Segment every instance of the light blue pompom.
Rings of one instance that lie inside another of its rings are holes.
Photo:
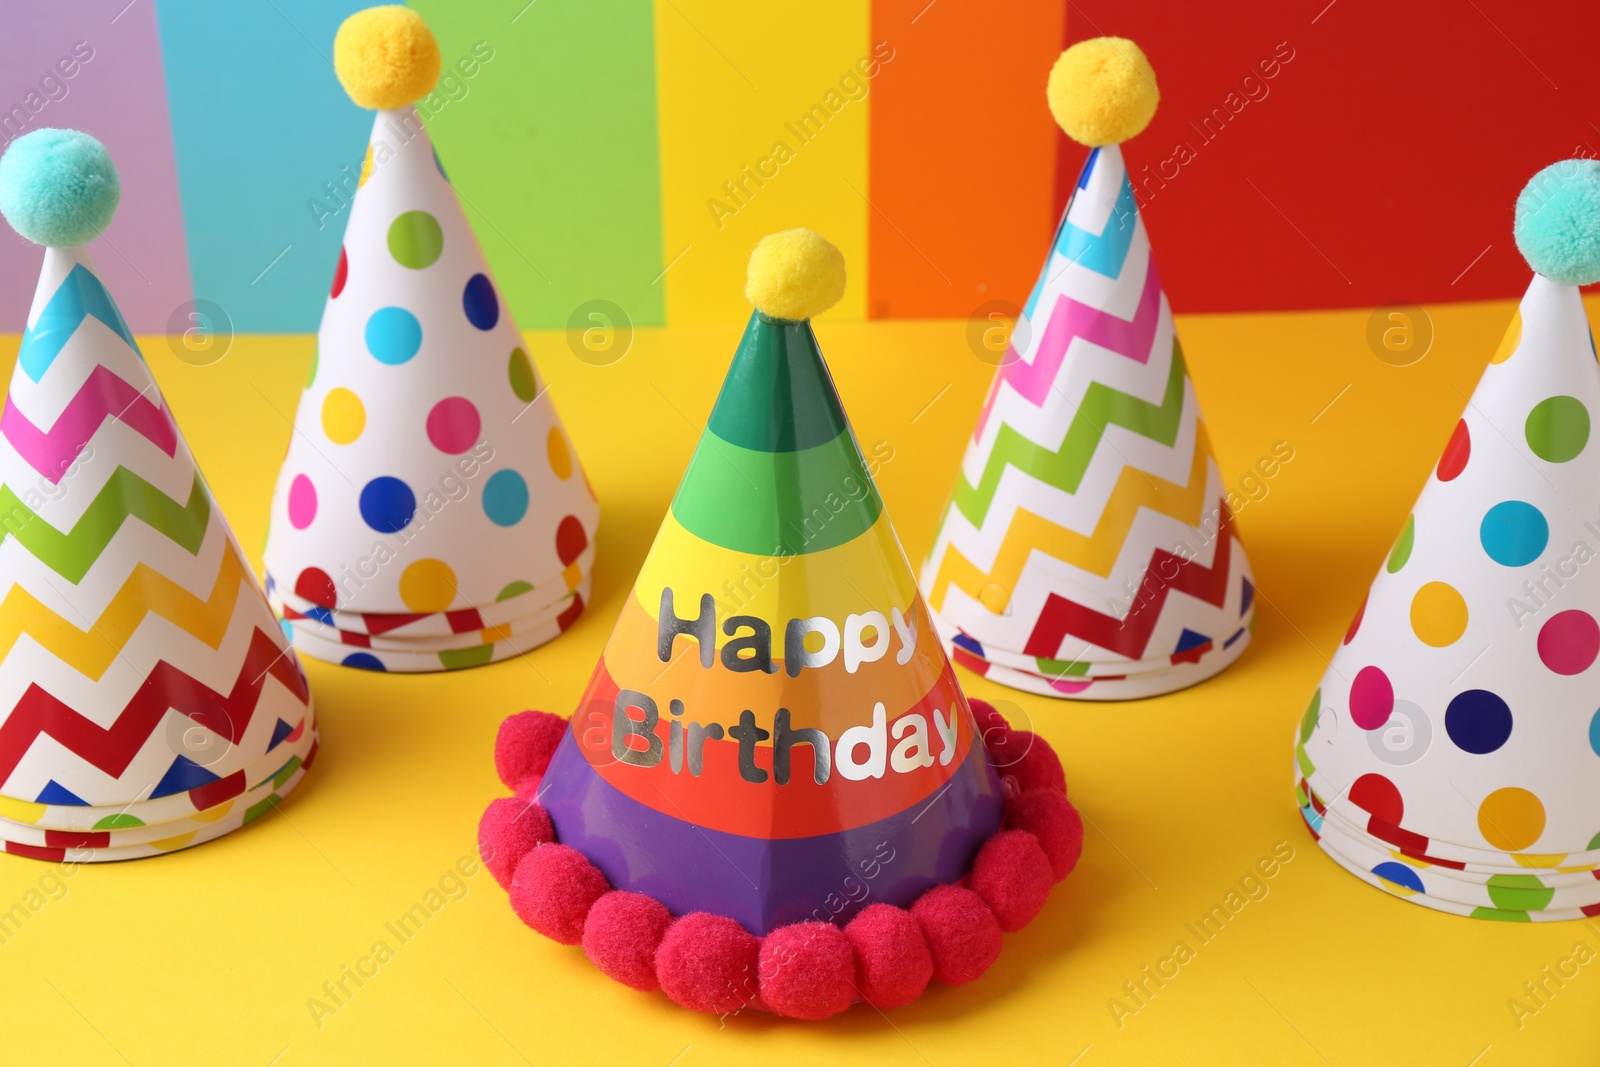
[[[0,160],[0,212],[18,233],[33,243],[56,247],[77,247],[98,236],[110,223],[120,199],[120,184],[116,168],[102,142],[80,131],[47,128],[34,131],[13,141]]]
[[[1600,161],[1572,158],[1544,168],[1529,181],[1518,198],[1515,213],[1515,240],[1521,253],[1535,272],[1565,285],[1586,285],[1600,280]]]

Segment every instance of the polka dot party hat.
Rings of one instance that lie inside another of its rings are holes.
[[[584,947],[608,974],[701,1011],[729,1011],[757,1000],[781,1014],[816,1019],[847,1008],[872,982],[857,974],[849,930],[924,954],[886,1000],[900,1004],[922,992],[947,944],[939,917],[924,936],[915,917],[945,906],[978,953],[938,972],[951,983],[977,977],[998,951],[998,931],[1025,925],[1075,860],[1081,832],[1052,752],[1015,740],[1041,770],[1039,833],[1008,830],[1008,791],[946,658],[872,478],[884,446],[862,450],[848,422],[809,321],[843,295],[845,262],[835,247],[806,229],[767,236],[753,252],[746,292],[755,307],[701,440],[571,724],[536,711],[508,720],[495,755],[504,780],[521,794],[490,808],[483,839],[522,918],[543,934]],[[763,951],[803,957],[793,968],[756,963]]]
[[[160,855],[219,837],[267,813],[298,785],[317,752],[317,725],[305,677],[85,245],[108,226],[120,198],[118,174],[102,143],[79,131],[40,129],[13,141],[0,161],[0,211],[23,238],[45,246],[44,260],[0,421],[0,767],[0,844],[6,852],[59,862],[107,861]]]
[[[955,662],[995,681],[1042,695],[1088,700],[1131,699],[1169,692],[1205,680],[1236,660],[1250,642],[1254,594],[1248,558],[1237,536],[1225,486],[1212,451],[1119,143],[1139,133],[1154,115],[1158,95],[1153,72],[1138,46],[1124,39],[1099,38],[1078,43],[1061,55],[1049,79],[1048,103],[1065,132],[1091,149],[1035,287],[1002,356],[920,579],[941,634]]]
[[[1564,919],[1600,913],[1600,541],[1600,446],[1593,429],[1600,407],[1600,366],[1577,286],[1600,280],[1600,162],[1569,160],[1543,170],[1525,187],[1516,205],[1516,242],[1535,273],[1527,293],[1302,718],[1294,749],[1300,812],[1327,852],[1356,875],[1397,895],[1449,912],[1495,919]]]
[[[335,40],[336,71],[355,103],[379,109],[318,336],[318,348],[273,501],[265,558],[269,590],[302,651],[322,659],[377,670],[437,670],[491,662],[526,650],[559,634],[578,617],[587,593],[599,509],[563,426],[412,103],[431,90],[440,68],[437,44],[419,15],[402,6],[371,8],[347,18]]]

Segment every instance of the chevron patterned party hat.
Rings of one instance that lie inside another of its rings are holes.
[[[972,435],[921,580],[940,633],[956,662],[992,679],[1030,692],[1088,700],[1144,697],[1179,689],[1215,674],[1239,656],[1249,641],[1254,596],[1249,565],[1237,535],[1119,143],[1143,129],[1156,109],[1154,75],[1139,48],[1124,39],[1101,38],[1074,45],[1058,61],[1050,78],[1050,106],[1068,135],[1092,148]]]
[[[318,356],[299,404],[295,429],[277,484],[265,557],[269,591],[303,652],[333,662],[379,670],[437,670],[488,663],[522,652],[559,634],[576,619],[587,596],[599,506],[413,104],[432,89],[440,67],[437,43],[420,17],[405,7],[378,7],[350,16],[334,42],[340,80],[357,104],[378,109],[359,188],[349,207],[345,238],[318,334]]]
[[[101,143],[80,132],[43,129],[15,140],[0,161],[0,209],[18,233],[47,249],[0,423],[0,834],[6,851],[55,860],[110,860],[162,854],[219,836],[267,812],[297,785],[317,749],[315,722],[306,680],[110,294],[83,246],[108,225],[120,194],[115,168]]]
[[[958,880],[998,824],[1003,794],[936,634],[807,321],[843,293],[843,260],[835,248],[807,230],[769,236],[752,258],[750,294],[756,306],[698,447],[540,793],[561,841],[587,855],[617,887],[650,893],[676,913],[707,911],[731,917],[755,933],[810,917],[873,850],[897,856],[874,895],[902,905],[930,885]]]
[[[1577,286],[1600,281],[1600,162],[1569,159],[1536,174],[1516,203],[1516,241],[1536,275],[1302,718],[1294,752],[1300,811],[1325,851],[1354,874],[1394,894],[1446,912],[1513,921],[1568,919],[1600,914],[1600,567],[1600,453],[1592,430],[1600,413],[1600,364]]]

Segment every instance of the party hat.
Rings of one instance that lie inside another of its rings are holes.
[[[97,861],[161,854],[218,836],[262,815],[297,785],[316,750],[316,727],[307,682],[85,245],[108,225],[120,197],[116,170],[100,141],[77,131],[42,129],[15,140],[0,161],[0,210],[20,235],[47,248],[0,423],[0,778],[0,837],[6,851],[54,860]]]
[[[337,74],[356,104],[378,109],[360,185],[349,207],[346,234],[318,335],[318,355],[299,405],[291,443],[277,483],[265,556],[269,590],[303,652],[325,659],[373,669],[434,670],[485,663],[517,654],[562,632],[583,610],[599,508],[452,187],[412,104],[431,90],[440,68],[438,46],[419,14],[393,5],[358,12],[343,23],[334,46]],[[393,656],[365,639],[371,627],[412,628],[427,616],[447,620],[449,634],[477,633],[478,643],[462,649],[457,641]],[[317,625],[335,631],[333,640],[315,632]]]
[[[1066,134],[1092,148],[973,432],[921,580],[941,634],[957,663],[999,682],[1032,692],[1090,700],[1143,697],[1168,692],[1205,679],[1237,659],[1249,641],[1254,596],[1249,565],[1239,541],[1119,143],[1145,128],[1158,102],[1154,75],[1138,46],[1119,38],[1097,38],[1065,50],[1052,71],[1047,98]]]
[[[997,769],[944,654],[808,321],[838,300],[844,289],[844,259],[832,245],[805,229],[767,236],[752,255],[747,292],[755,308],[695,453],[583,699],[557,744],[515,740],[502,746],[502,774],[543,806],[515,835],[543,825],[561,845],[533,848],[515,868],[513,903],[531,926],[563,941],[580,940],[607,972],[646,989],[658,982],[676,1001],[702,1010],[726,1011],[754,1000],[759,952],[801,952],[810,961],[774,978],[761,968],[760,1003],[784,1014],[818,1018],[847,1007],[859,994],[852,944],[842,927],[872,914],[857,931],[884,929],[889,940],[922,947],[912,914],[938,912],[945,900],[979,944],[977,961],[952,948],[946,980],[972,977],[992,960],[986,932],[1025,924],[1075,857],[1078,839],[1047,854],[1034,837],[999,834],[1006,798]],[[1077,825],[1059,783],[1049,785],[1049,826]],[[1024,903],[992,889],[991,873],[1007,884],[1019,865],[1028,880]],[[975,870],[973,890],[953,885]],[[651,923],[676,916],[672,933]],[[646,974],[627,962],[643,952]]]
[[[1330,856],[1369,882],[1440,910],[1488,918],[1549,920],[1600,914],[1600,715],[1596,710],[1600,641],[1600,453],[1590,433],[1600,406],[1600,366],[1577,286],[1600,280],[1600,162],[1569,159],[1536,174],[1516,202],[1516,241],[1536,275],[1303,716],[1295,747],[1297,790],[1303,816]]]

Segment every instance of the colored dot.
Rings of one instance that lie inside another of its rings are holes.
[[[1442,482],[1452,481],[1461,474],[1469,461],[1471,449],[1470,431],[1463,418],[1457,424],[1438,462],[1436,473],[1438,479]]]
[[[363,403],[353,391],[341,387],[331,390],[325,397],[322,408],[322,425],[329,440],[336,444],[344,445],[354,442],[364,430],[366,415]]]
[[[376,656],[368,652],[356,652],[347,656],[341,661],[341,665],[358,669],[381,672],[386,672],[385,666]]]
[[[1407,865],[1393,861],[1385,861],[1373,868],[1371,872],[1385,882],[1409,893],[1425,893],[1424,887],[1417,872]]]
[[[534,586],[529,582],[518,580],[507,584],[496,596],[496,602],[503,601],[533,590]],[[1600,752],[1599,747],[1596,752]]]
[[[1487,512],[1480,526],[1480,540],[1484,549],[1491,559],[1504,566],[1517,567],[1525,565],[1538,558],[1546,546],[1549,534],[1548,525],[1542,513],[1535,506],[1522,501],[1512,500],[1497,504]]]
[[[1368,595],[1365,595],[1343,639],[1343,645],[1349,645],[1358,632],[1362,623],[1370,591]]]
[[[449,609],[457,594],[456,575],[447,564],[435,558],[424,558],[413,562],[405,567],[399,579],[399,590],[402,600],[411,611],[423,614],[442,612]]]
[[[506,469],[495,472],[486,482],[483,489],[482,500],[484,511],[491,521],[500,526],[511,526],[520,521],[527,512],[529,504],[529,491],[525,479],[517,471]]]
[[[421,325],[413,314],[399,307],[384,307],[374,312],[368,320],[365,331],[365,340],[369,351],[379,362],[396,366],[413,358],[420,348],[422,337]]]
[[[1362,729],[1373,730],[1380,728],[1387,722],[1394,706],[1394,695],[1391,683],[1384,672],[1376,666],[1367,666],[1358,673],[1351,687],[1349,702],[1352,720]]]
[[[347,253],[342,245],[330,291],[330,298],[337,298],[342,293],[348,278],[348,266]]]
[[[1549,906],[1554,896],[1554,889],[1546,886],[1538,877],[1530,874],[1497,874],[1489,877],[1486,884],[1491,901],[1497,908],[1513,911],[1541,911]]]
[[[1392,550],[1387,563],[1387,569],[1389,573],[1395,573],[1402,569],[1409,559],[1414,545],[1415,533],[1415,519],[1414,514],[1409,516]]]
[[[1584,404],[1574,396],[1559,395],[1550,397],[1534,406],[1526,419],[1525,435],[1530,448],[1540,458],[1552,463],[1564,463],[1576,457],[1585,449],[1591,428],[1590,417]]]
[[[1600,654],[1600,626],[1592,616],[1581,610],[1573,609],[1558,613],[1549,619],[1541,628],[1537,641],[1538,654],[1546,667],[1560,675],[1575,675],[1587,670]]]
[[[1600,756],[1600,711],[1597,711],[1591,720],[1589,728],[1589,742],[1593,751]],[[1591,849],[1596,847],[1592,841],[1589,847]]]
[[[521,347],[513,349],[510,357],[508,370],[511,387],[518,399],[526,403],[531,403],[537,395],[535,372],[527,354]]]
[[[313,355],[305,384],[305,388],[309,389],[315,380],[318,371],[320,350],[319,346],[314,341]]]
[[[1352,785],[1348,794],[1350,801],[1363,810],[1392,826],[1398,826],[1403,822],[1404,807],[1401,795],[1392,781],[1380,774],[1368,773],[1359,777]]]
[[[466,284],[463,294],[463,308],[470,323],[478,329],[486,331],[494,328],[499,319],[499,307],[493,284],[485,274],[479,273],[472,276]]]
[[[1513,314],[1512,320],[1497,350],[1491,358],[1491,364],[1499,364],[1504,362],[1512,356],[1519,346],[1522,332],[1522,322],[1520,314],[1520,307]]]
[[[381,533],[394,533],[408,526],[415,512],[416,500],[413,491],[400,479],[387,476],[380,476],[369,481],[360,492],[359,509],[364,520],[372,528]]]
[[[573,471],[572,454],[560,426],[552,426],[547,437],[547,455],[552,472],[561,480],[565,481],[570,478]]]
[[[448,397],[438,402],[429,412],[426,422],[427,436],[437,449],[447,453],[454,454],[465,452],[477,442],[481,425],[481,420],[478,411],[471,401],[463,397]]]
[[[431,214],[420,210],[412,210],[401,214],[394,219],[388,230],[387,243],[392,256],[400,265],[413,269],[423,269],[433,264],[440,256],[443,244],[443,235],[440,225]]]
[[[1504,745],[1512,733],[1513,723],[1512,712],[1504,700],[1495,693],[1481,689],[1463,691],[1451,700],[1446,710],[1445,723],[1447,733],[1457,747],[1469,753],[1480,755],[1494,752]]]
[[[1468,608],[1461,594],[1447,583],[1434,581],[1424,584],[1413,597],[1410,612],[1411,625],[1417,637],[1424,643],[1433,647],[1444,647],[1452,644],[1462,636],[1468,624]]]
[[[1302,717],[1299,730],[1299,734],[1302,744],[1309,739],[1315,730],[1320,716],[1320,686],[1314,693]]]
[[[561,520],[556,535],[556,545],[559,558],[564,566],[571,566],[588,546],[587,535],[581,522],[574,516],[568,515]]]
[[[1481,803],[1478,813],[1478,823],[1481,834],[1494,848],[1508,852],[1524,851],[1533,845],[1543,833],[1546,821],[1545,806],[1532,792],[1516,787],[1508,787],[1491,792]]]
[[[330,576],[324,570],[313,567],[302,570],[296,580],[294,588],[295,595],[306,601],[329,608],[337,607],[336,589]]]
[[[288,496],[288,514],[291,525],[297,529],[305,529],[311,524],[315,517],[317,509],[317,496],[313,483],[305,474],[299,474],[292,481]]]

